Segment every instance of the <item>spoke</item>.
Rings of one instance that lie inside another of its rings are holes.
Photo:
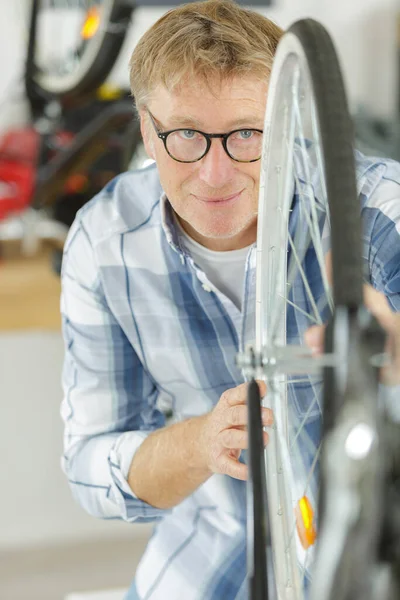
[[[319,230],[315,204],[310,200],[310,210],[312,214],[312,218],[310,223],[308,212],[306,210],[306,217],[308,220],[310,231],[313,241],[314,247],[320,267],[325,293],[327,294],[328,302],[332,311],[333,311],[333,301],[327,276],[324,260],[324,254],[321,242],[321,236]],[[308,154],[305,144],[305,137],[298,105],[295,102],[296,123],[300,132],[300,145],[302,149],[302,166],[306,175],[306,184],[311,186],[311,177],[309,169],[309,164],[306,158]],[[324,170],[320,170],[319,173],[320,177],[320,181],[323,181],[323,189],[325,184],[324,174]],[[296,181],[298,185],[297,175],[295,170]],[[315,198],[314,192],[311,197]],[[302,188],[299,185],[299,190]],[[318,235],[315,234],[318,230]]]
[[[288,382],[286,383],[291,384],[308,383],[310,382],[309,378],[305,378],[295,379],[288,378]]]
[[[317,403],[321,411],[321,408],[318,401],[318,397],[316,393],[314,391],[314,398],[312,402],[310,404],[297,431],[295,436],[292,442],[291,443],[289,451],[291,453],[298,438],[301,433],[311,411]]]
[[[297,253],[299,258],[298,262],[302,263],[304,259],[306,253],[308,249],[311,238],[310,234],[308,229],[304,230],[300,227],[297,227],[295,232],[294,245],[298,248]],[[296,266],[296,262],[292,261],[288,269],[287,285],[290,289],[294,282],[297,273]],[[300,204],[300,210],[303,211],[303,206],[304,205]],[[294,172],[295,180],[297,181],[296,175]]]
[[[314,312],[316,322],[322,325],[322,320],[320,315],[318,312],[317,306],[306,276],[303,268],[299,260],[298,254],[293,242],[292,237],[289,232],[288,239],[294,256],[298,264],[298,268],[300,272],[302,280]]]
[[[303,152],[303,157],[307,155],[307,149],[305,145],[305,136],[304,131],[302,125],[302,121],[300,113],[298,104],[294,102],[295,116],[295,120],[300,132],[299,142]],[[311,180],[308,162],[303,160],[303,165],[307,184],[311,184]]]
[[[332,294],[330,294],[330,295],[332,302],[332,306],[328,299],[326,295],[321,295],[321,296],[317,302],[317,305],[319,313],[320,314],[324,313],[327,306],[329,307],[330,314],[332,315],[334,311],[334,304]],[[329,319],[325,318],[324,320],[325,322]]]
[[[320,444],[317,449],[308,475],[304,490],[303,495],[306,495],[312,478],[315,470],[315,468],[318,462],[319,457],[321,450],[321,444]]]
[[[302,575],[301,573],[302,579],[302,588],[304,591],[304,583],[305,581],[308,564],[307,565],[308,560],[311,555],[311,551],[307,551],[306,554],[304,562],[304,565],[302,565]]]
[[[309,471],[303,495],[304,496],[306,495],[308,488],[316,467],[320,453],[321,445],[320,445],[315,452],[315,456]],[[297,529],[296,519],[293,516],[293,523],[292,527],[286,547],[286,553],[289,549],[292,541]],[[308,554],[306,551],[306,555]]]
[[[325,264],[323,258],[323,252],[316,213],[316,207],[311,208],[316,222],[314,228],[311,221],[310,216],[305,206],[304,196],[302,192],[302,187],[298,179],[296,171],[294,171],[294,175],[300,199],[303,200],[300,205],[300,211],[307,221],[308,225],[308,229],[304,231],[299,227],[296,228],[295,239],[289,238],[296,261],[292,262],[288,271],[288,287],[292,286],[297,273],[296,268],[296,263],[300,271],[302,278],[307,290],[309,297],[314,309],[314,313],[317,313],[317,322],[321,314],[319,307],[319,303],[316,304],[313,296],[311,292],[302,267],[302,263],[305,255],[309,247],[310,240],[312,239],[320,268],[325,291],[332,311],[333,305],[333,301],[329,285],[327,280]],[[301,240],[301,255],[295,247],[300,245],[299,237],[306,235],[306,239]],[[312,204],[311,198],[309,203]]]
[[[314,444],[309,440],[308,436],[305,436],[303,442],[304,450],[314,455],[312,463],[307,473],[307,479],[304,486],[302,496],[306,495],[318,461],[321,445],[319,445],[316,449]],[[304,429],[304,425],[306,422],[311,411],[317,402],[319,408],[318,396],[313,387],[314,399],[308,408],[307,412],[304,416],[301,423],[296,432],[295,436],[290,445],[289,454],[293,455],[296,443],[301,433]],[[293,517],[292,527],[286,547],[287,552],[289,549],[297,528],[296,519]],[[296,455],[298,460],[301,453],[301,448],[299,447]]]
[[[326,270],[325,257],[322,245],[321,236],[318,223],[316,212],[315,204],[311,202],[310,207],[313,214],[313,220],[315,229],[314,234],[312,233],[313,229],[310,224],[311,235],[313,239],[313,243],[314,247],[317,257],[320,268],[324,289],[330,308],[333,312],[333,299],[330,286],[328,279]]]
[[[303,215],[307,221],[308,226],[308,230],[312,239],[318,262],[325,292],[331,311],[333,311],[333,299],[329,283],[327,277],[324,253],[322,246],[321,237],[319,230],[317,218],[315,210],[311,201],[310,202],[310,208],[313,214],[315,220],[312,222],[312,220],[308,212],[304,207]],[[296,184],[301,187],[296,174],[295,172]],[[305,198],[300,193],[300,198]],[[313,222],[315,223],[314,227]]]
[[[291,301],[286,297],[282,296],[284,295],[279,294],[279,296],[283,298],[285,302],[292,306],[297,310],[307,317],[308,319],[317,325],[321,325],[321,322],[316,320],[312,315],[308,313],[304,310]]]
[[[303,214],[309,226],[308,230],[312,239],[318,262],[326,296],[322,296],[317,303],[317,309],[320,316],[321,314],[320,306],[322,302],[326,300],[329,305],[331,312],[333,312],[333,299],[330,285],[329,284],[327,276],[325,258],[322,246],[321,235],[320,236],[318,225],[316,225],[316,230],[318,233],[315,232],[311,222],[310,221],[310,216],[306,210],[302,206]],[[308,248],[308,244],[311,238],[308,238],[304,253],[303,258]],[[296,175],[296,181],[298,181]]]
[[[311,187],[313,191],[313,197],[315,201],[315,205],[317,210],[318,210],[322,213],[328,218],[329,214],[327,210],[326,200],[325,202],[321,201],[317,195],[315,194],[313,186],[311,184],[310,188]],[[321,182],[325,183],[324,177],[321,177]]]

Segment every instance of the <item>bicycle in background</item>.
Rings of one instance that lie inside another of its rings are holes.
[[[146,159],[141,138],[139,124],[134,114],[133,101],[128,91],[114,88],[104,84],[119,55],[133,16],[135,3],[125,0],[32,0],[24,81],[31,112],[32,126],[6,132],[0,144],[0,240],[17,238],[22,240],[22,248],[27,253],[34,253],[42,239],[51,240],[55,248],[54,255],[55,269],[59,270],[64,240],[77,211],[116,175],[133,165],[138,166]]]

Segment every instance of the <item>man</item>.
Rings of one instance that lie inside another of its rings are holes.
[[[209,0],[181,6],[167,13],[141,38],[131,58],[131,82],[147,151],[157,165],[120,176],[80,212],[70,232],[64,255],[62,308],[66,353],[63,379],[65,394],[62,411],[65,424],[65,452],[62,463],[76,498],[90,514],[103,518],[117,518],[132,522],[156,522],[156,528],[138,568],[128,599],[165,600],[246,600],[246,465],[240,458],[247,445],[246,385],[234,361],[239,350],[254,337],[255,246],[261,143],[267,88],[267,77],[282,30],[263,17],[228,0]],[[386,197],[399,197],[400,172],[396,166],[390,166],[390,180],[384,179],[389,167],[369,161],[361,166],[360,188],[376,221],[367,237],[371,247],[371,269],[400,255],[400,239],[392,215],[387,216],[378,202],[379,189],[388,186]],[[389,295],[392,307],[400,308],[400,279],[394,267],[385,281],[373,272],[371,282]],[[172,409],[175,423],[165,426],[164,409]],[[263,408],[264,426],[272,424],[272,414]],[[384,221],[387,236],[374,245]]]

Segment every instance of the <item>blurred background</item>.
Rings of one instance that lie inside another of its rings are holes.
[[[0,600],[53,600],[87,598],[122,598],[121,593],[88,595],[89,591],[127,588],[152,527],[94,520],[75,504],[59,465],[62,451],[62,424],[58,413],[62,395],[60,381],[63,353],[59,311],[59,271],[64,239],[77,210],[119,171],[142,166],[146,159],[132,111],[128,77],[128,60],[140,35],[173,4],[154,0],[138,2],[135,10],[105,0],[72,2],[26,0],[0,1],[0,393],[2,412],[0,420]],[[273,0],[269,2],[243,2],[286,27],[299,18],[312,17],[322,22],[332,35],[340,57],[360,148],[398,158],[399,58],[398,30],[400,7],[398,0]],[[108,39],[104,19],[113,14],[113,41]],[[100,32],[101,41],[92,47]],[[100,54],[100,67],[94,63]]]

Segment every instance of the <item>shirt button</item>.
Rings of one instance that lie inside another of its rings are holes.
[[[202,284],[203,289],[207,292],[211,292],[212,291],[210,287],[206,284]]]

